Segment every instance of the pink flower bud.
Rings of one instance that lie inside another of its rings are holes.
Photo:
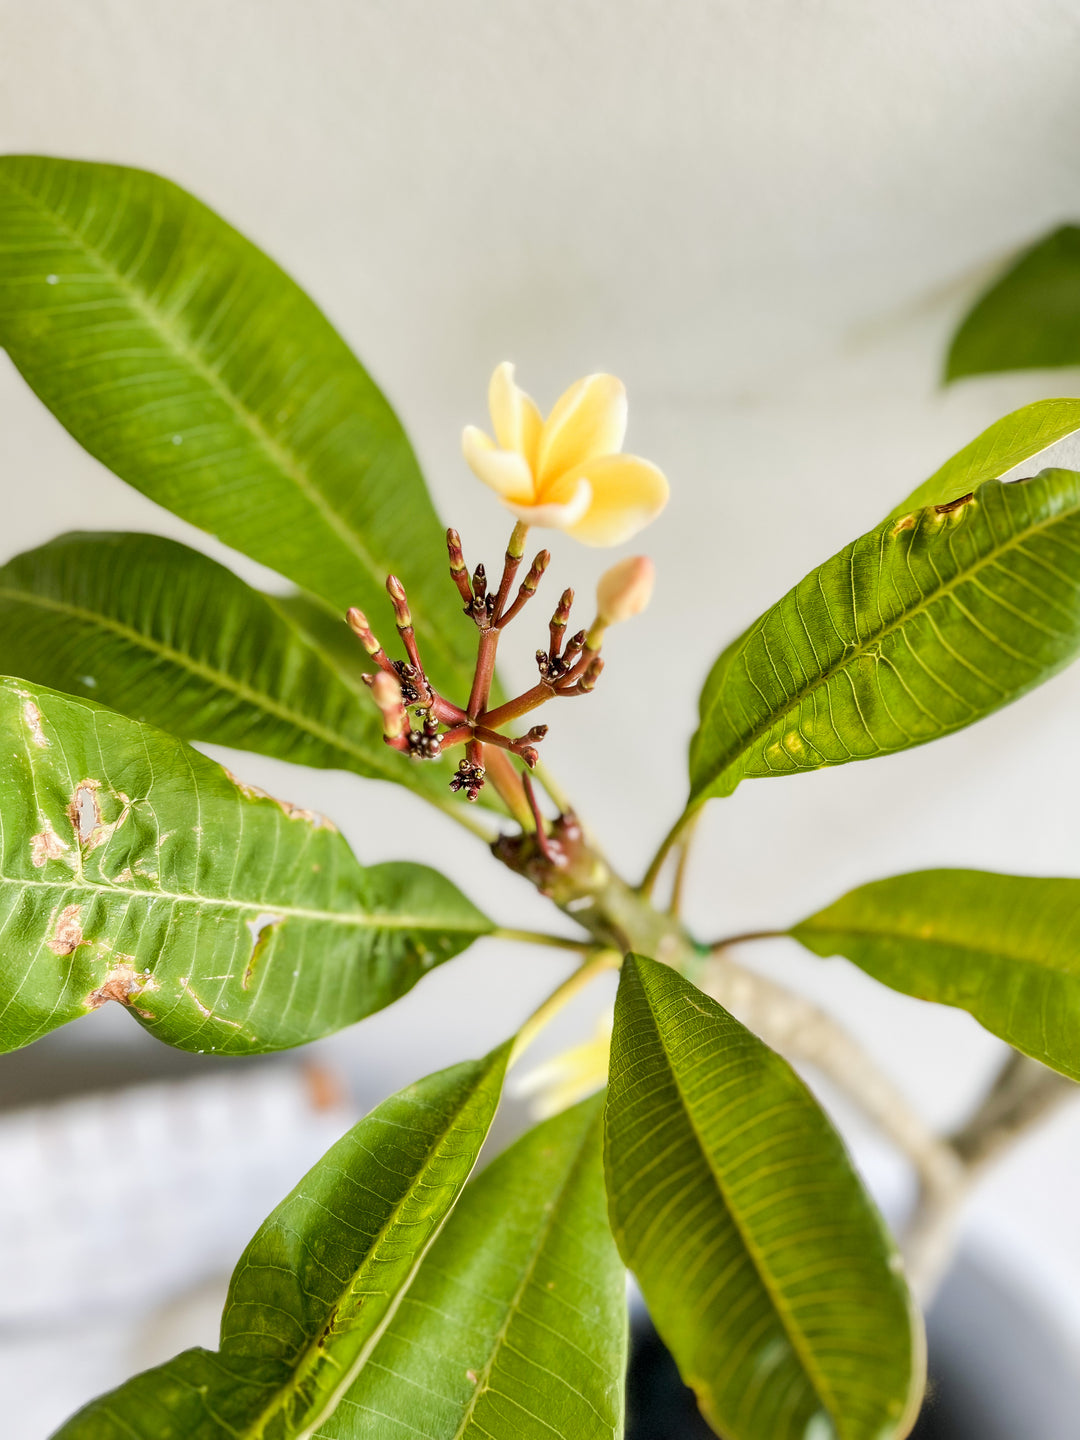
[[[625,558],[606,571],[600,578],[597,588],[597,602],[598,618],[604,626],[625,621],[643,612],[651,600],[655,579],[655,565],[647,555]]]
[[[388,739],[397,739],[402,735],[407,727],[407,719],[399,683],[391,674],[381,671],[375,675],[370,687],[374,699],[383,715],[384,731]]]

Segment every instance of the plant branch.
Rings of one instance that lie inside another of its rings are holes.
[[[950,1137],[950,1142],[969,1169],[982,1168],[1064,1101],[1080,1093],[1075,1081],[1014,1050],[1006,1061],[986,1096],[966,1123]]]
[[[661,843],[638,887],[638,893],[646,898],[651,894],[664,864],[673,847],[680,841],[684,833],[694,820],[699,806],[688,807],[680,816]]]
[[[506,927],[497,927],[490,933],[492,938],[511,940],[520,943],[540,945],[585,954],[598,954],[602,948],[584,936],[577,938],[566,937],[525,929]]]
[[[533,1013],[520,1028],[514,1042],[509,1062],[511,1066],[516,1063],[545,1027],[575,996],[600,974],[620,967],[623,959],[621,952],[611,949],[600,949],[597,953],[568,977]]]
[[[693,818],[686,828],[679,844],[679,851],[668,909],[668,914],[676,918],[681,914],[689,859],[694,837],[697,831],[698,823],[703,812],[700,808],[694,814]]]
[[[495,747],[486,750],[480,747],[487,776],[513,816],[525,833],[532,833],[534,826],[533,815],[526,797],[521,777],[507,753]]]
[[[1066,1100],[1080,1093],[1074,1081],[1017,1052],[1012,1053],[971,1117],[945,1141],[961,1166],[960,1181],[951,1193],[921,1194],[905,1232],[904,1245],[909,1275],[914,1290],[924,1304],[932,1298],[948,1265],[964,1201],[985,1168]]]

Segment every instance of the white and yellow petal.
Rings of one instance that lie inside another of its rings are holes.
[[[504,362],[496,368],[489,385],[489,406],[496,442],[499,448],[505,451],[514,451],[523,456],[535,473],[537,452],[543,421],[538,407],[529,395],[518,387],[514,379],[514,366],[509,362]]]
[[[526,458],[516,451],[498,448],[488,435],[474,426],[466,426],[463,432],[462,451],[465,459],[476,476],[493,490],[508,504],[531,505],[534,499],[534,487],[532,471]]]
[[[587,514],[593,499],[592,487],[586,478],[578,478],[555,499],[522,505],[506,499],[507,506],[517,518],[527,525],[558,529],[570,532],[580,523]]]
[[[564,527],[576,539],[590,546],[614,546],[625,542],[654,519],[666,505],[669,495],[668,483],[662,472],[649,462],[634,456],[608,455],[596,458],[562,478],[555,489],[558,493],[566,486],[579,484],[581,479],[588,479],[592,493],[591,505],[575,524]]]
[[[544,423],[539,439],[535,469],[538,493],[545,500],[547,488],[569,471],[597,457],[617,453],[624,442],[627,420],[627,401],[625,387],[615,376],[595,373],[575,383],[558,400]]]

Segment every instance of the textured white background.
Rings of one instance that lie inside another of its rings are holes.
[[[464,529],[469,557],[499,555],[507,522],[482,498],[458,456],[460,425],[482,419],[487,374],[504,357],[545,406],[571,378],[600,367],[624,376],[632,401],[628,448],[663,465],[673,485],[671,506],[646,538],[661,577],[650,614],[611,638],[607,673],[594,699],[557,714],[546,753],[617,862],[636,872],[681,804],[685,750],[700,679],[724,642],[814,564],[870,525],[945,458],[1007,409],[1043,395],[1077,392],[1080,374],[1014,377],[941,390],[936,382],[948,332],[992,272],[1024,241],[1080,210],[1077,0],[621,0],[229,0],[0,0],[0,147],[143,164],[188,186],[264,246],[320,301],[386,389],[412,433],[443,516]],[[707,816],[693,866],[689,917],[705,936],[793,920],[862,880],[925,865],[970,865],[1029,873],[1080,874],[1080,668],[967,733],[906,755],[778,782],[751,782]],[[349,1069],[368,1098],[500,1037],[562,970],[561,961],[488,943],[429,978],[408,1000],[321,1048]],[[71,527],[150,529],[214,548],[85,457],[0,359],[0,559]],[[849,969],[776,945],[761,962],[823,997],[860,1032],[930,1119],[953,1122],[995,1066],[999,1047],[964,1016],[888,995]],[[509,925],[549,923],[539,899],[488,862],[480,847],[393,789],[238,757],[239,773],[336,817],[364,859],[407,854],[438,863]],[[1017,1247],[1031,1234],[1079,1290],[1080,1117],[1074,1113],[1028,1144],[989,1187],[978,1213]],[[588,584],[609,558],[558,543],[549,588]],[[127,1016],[95,1016],[103,1044],[123,1043]],[[530,636],[509,675],[527,679]]]

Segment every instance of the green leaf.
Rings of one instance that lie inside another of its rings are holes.
[[[861,886],[792,928],[788,933],[818,956],[843,955],[882,983],[919,998],[966,1009],[986,1028],[1026,1054],[1076,1080],[1080,1080],[1080,879],[1024,877],[957,869],[912,872]]]
[[[452,768],[448,763],[413,763],[383,743],[381,717],[359,677],[367,656],[344,622],[310,600],[306,608],[320,617],[325,648],[319,649],[290,618],[291,601],[263,596],[215,561],[170,539],[140,534],[72,533],[16,557],[0,569],[0,670],[72,694],[81,694],[185,739],[224,744],[311,766],[340,769],[409,785],[443,808],[457,808],[447,788]],[[340,630],[340,651],[327,655]]]
[[[1012,701],[1068,664],[1080,648],[1080,474],[1050,469],[1023,483],[986,482],[965,504],[921,509],[864,535],[815,570],[761,617],[718,658],[699,702],[701,721],[690,751],[691,804],[732,792],[742,779],[793,773],[899,751],[957,731]]]
[[[84,1408],[57,1432],[56,1440],[284,1440],[310,1433],[330,1413],[390,1321],[417,1268],[453,1206],[477,1158],[498,1103],[510,1045],[502,1045],[483,1060],[460,1064],[420,1081],[382,1103],[329,1150],[262,1225],[235,1269],[223,1315],[219,1353],[195,1349],[138,1376]]]
[[[169,735],[82,700],[8,678],[0,683],[0,1051],[15,1049],[111,1000],[122,1002],[157,1038],[185,1050],[257,1053],[301,1044],[346,1026],[399,998],[426,973],[493,927],[446,879],[426,867],[397,863],[361,868],[330,822],[241,784],[225,770]]]
[[[623,1377],[626,1347],[625,1277],[606,1223],[600,1143],[601,1097],[595,1097],[528,1132],[473,1181],[427,1257],[395,1317],[354,1386],[318,1434],[324,1440],[551,1440],[612,1440],[623,1435]]]
[[[353,604],[380,615],[387,571],[396,571],[409,589],[423,657],[437,681],[467,690],[469,630],[448,577],[442,533],[406,435],[378,388],[312,301],[261,251],[181,188],[155,175],[125,167],[30,156],[0,157],[0,343],[36,393],[89,452],[150,498],[322,597],[341,613]]]
[[[1064,225],[1027,250],[991,288],[983,294],[961,324],[952,341],[946,363],[946,381],[986,373],[1080,365],[1080,227]]]
[[[949,503],[973,491],[987,480],[998,479],[1016,466],[1036,456],[1063,438],[1080,430],[1080,399],[1049,399],[1030,404],[1001,418],[954,456],[891,511],[888,519],[900,517],[918,508]]]
[[[641,1285],[651,1316],[710,1423],[728,1440],[888,1440],[908,1434],[918,1409],[924,1380],[921,1324],[911,1305],[892,1244],[826,1116],[791,1068],[723,1009],[668,967],[633,955],[624,965],[616,1005],[606,1123],[605,1156],[611,1223],[620,1251]]]

